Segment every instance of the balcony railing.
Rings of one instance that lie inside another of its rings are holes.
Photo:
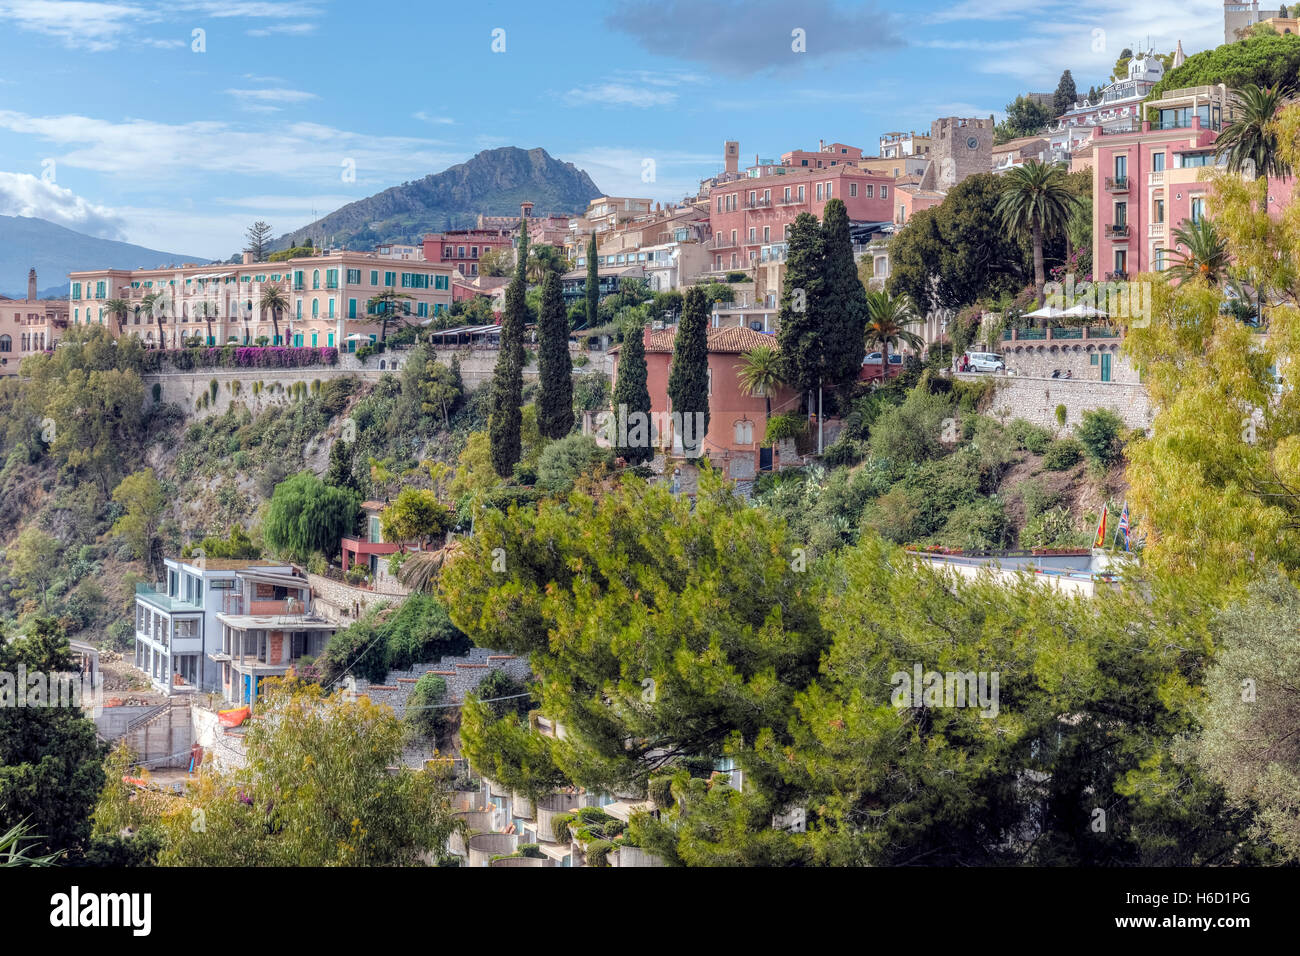
[[[744,204],[744,208],[767,208],[772,206],[772,201],[769,199],[757,198],[753,200],[747,200]]]
[[[1127,176],[1120,176],[1118,177],[1107,177],[1105,181],[1105,189],[1109,192],[1128,192],[1129,188],[1129,180]]]
[[[799,204],[805,201],[804,197],[793,195],[788,198],[783,198],[776,201],[777,205],[782,205]]]
[[[711,249],[719,249],[738,248],[738,240],[730,239],[724,236],[718,235],[708,244]]]
[[[1082,326],[1059,326],[1043,328],[1018,328],[1004,329],[1001,337],[1003,341],[1041,341],[1107,339],[1119,337],[1120,331],[1112,326],[1102,325],[1084,325]]]
[[[1166,234],[1166,224],[1162,222],[1157,223],[1149,223],[1149,238],[1164,238]]]
[[[1128,224],[1108,224],[1105,228],[1105,234],[1106,238],[1121,239],[1128,239],[1130,228]]]
[[[1148,185],[1155,186],[1164,185],[1164,170],[1159,171],[1152,171],[1148,173]]]

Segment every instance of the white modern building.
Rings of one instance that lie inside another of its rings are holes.
[[[165,558],[166,582],[158,586],[140,584],[136,586],[135,617],[135,666],[146,673],[154,687],[167,694],[220,690],[220,674],[212,656],[219,649],[220,631],[218,614],[239,608],[239,571],[255,568],[278,572],[292,572],[291,566],[268,561],[194,558]]]

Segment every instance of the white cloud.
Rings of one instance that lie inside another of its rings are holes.
[[[124,220],[120,213],[107,207],[93,204],[67,189],[25,173],[0,172],[0,214],[39,218],[97,237],[118,240],[124,238]]]
[[[565,95],[571,105],[597,105],[611,107],[647,108],[672,106],[679,96],[673,91],[651,90],[620,83],[604,83],[569,90]]]
[[[252,129],[221,121],[198,120],[176,125],[138,118],[115,122],[72,114],[43,116],[0,110],[0,129],[30,135],[63,151],[55,157],[60,165],[114,175],[141,188],[153,188],[162,177],[192,177],[196,172],[270,176],[331,187],[338,184],[343,162],[355,163],[357,198],[365,194],[363,186],[421,176],[463,159],[459,153],[446,151],[438,141],[408,136],[376,136],[305,122],[282,124],[270,129]]]
[[[1075,3],[1045,3],[1041,0],[968,0],[930,14],[926,33],[931,37],[919,43],[925,47],[970,52],[963,65],[982,73],[1015,77],[1022,85],[1044,92],[1054,88],[1062,70],[1068,68],[1082,86],[1108,75],[1123,48],[1152,48],[1159,52],[1171,52],[1180,40],[1188,55],[1223,43],[1223,9],[1218,0],[1147,0],[1139,5],[1126,0],[1095,0],[1084,8]],[[968,37],[970,21],[1016,20],[1016,26],[1003,28],[1016,39],[979,40]],[[953,31],[947,36],[934,36],[946,30]]]
[[[456,121],[450,117],[432,115],[422,110],[412,114],[412,118],[434,125],[453,125]]]
[[[265,104],[282,103],[288,104],[299,103],[318,98],[316,94],[305,91],[283,88],[265,88],[261,89],[226,89],[226,94],[233,96],[242,102],[265,103]]]
[[[159,20],[158,13],[137,4],[80,0],[0,0],[0,22],[9,22],[17,28],[58,39],[70,48],[96,52],[115,48],[134,24]]]
[[[314,32],[317,24],[304,22],[302,23],[280,24],[246,30],[247,36],[258,37],[266,37],[274,35],[303,35]]]
[[[701,178],[712,173],[718,165],[718,155],[681,152],[656,148],[639,149],[635,148],[599,147],[593,149],[562,152],[563,157],[588,173],[601,189],[611,195],[645,197],[664,202],[675,202],[697,190]],[[642,178],[651,169],[654,177],[649,183]],[[647,166],[647,159],[653,161],[653,166]]]

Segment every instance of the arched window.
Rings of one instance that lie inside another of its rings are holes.
[[[312,289],[319,289],[320,285],[320,274],[319,270],[313,270],[313,280]]]
[[[745,420],[735,422],[734,427],[734,440],[737,445],[753,444],[753,422]]]
[[[312,303],[311,312],[312,318],[317,318],[319,315],[319,300],[313,298]]]

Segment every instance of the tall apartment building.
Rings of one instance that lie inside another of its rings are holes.
[[[399,304],[400,321],[419,323],[450,308],[452,265],[442,262],[393,260],[374,253],[340,251],[276,262],[253,263],[248,254],[240,265],[197,265],[131,270],[107,269],[72,272],[69,277],[72,326],[96,324],[107,327],[114,336],[135,334],[150,348],[160,343],[157,313],[162,315],[161,345],[169,349],[196,342],[209,345],[254,344],[261,338],[274,345],[333,347],[354,351],[359,344],[377,341],[381,324],[368,305],[375,295],[390,290],[406,296]],[[274,318],[260,303],[264,289],[279,287],[289,307]],[[124,317],[109,315],[105,304],[112,299],[125,299],[129,310]],[[158,297],[152,314],[146,298]]]

